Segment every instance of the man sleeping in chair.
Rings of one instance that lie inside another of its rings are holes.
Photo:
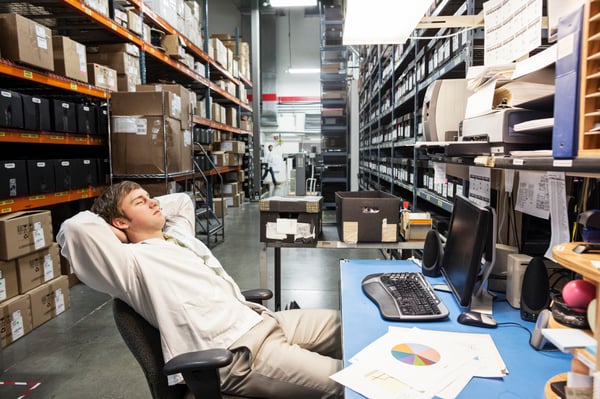
[[[80,212],[63,223],[57,236],[63,254],[69,261],[79,279],[91,288],[123,300],[160,331],[162,348],[165,361],[185,352],[214,348],[229,348],[234,354],[233,363],[221,370],[222,391],[229,394],[267,398],[342,398],[342,387],[328,377],[342,368],[339,311],[325,309],[298,309],[276,312],[246,301],[237,285],[207,247],[195,237],[195,215],[193,202],[187,194],[179,193],[153,198],[136,182],[124,181],[110,187],[96,199],[90,211]],[[181,377],[170,378],[170,384],[181,382]]]

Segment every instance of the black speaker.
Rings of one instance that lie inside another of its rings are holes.
[[[533,257],[526,268],[523,278],[521,293],[521,297],[520,310],[522,319],[528,321],[536,321],[541,311],[548,308],[550,300],[550,290],[547,270],[542,257]]]
[[[442,244],[438,234],[435,230],[429,230],[426,236],[424,243],[422,266],[422,273],[427,276],[433,277],[437,277],[441,275],[441,267],[443,252]]]

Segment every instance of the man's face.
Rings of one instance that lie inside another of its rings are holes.
[[[117,228],[138,233],[155,233],[161,231],[165,223],[165,218],[160,209],[156,200],[151,198],[143,188],[133,190],[122,199],[121,204],[121,208],[126,217],[124,218],[117,218],[112,222]]]

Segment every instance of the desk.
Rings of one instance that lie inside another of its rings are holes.
[[[337,229],[335,225],[324,225],[321,238],[315,243],[311,244],[272,242],[264,243],[260,256],[259,275],[261,288],[269,288],[268,280],[267,261],[267,248],[274,248],[274,271],[273,276],[274,282],[273,286],[275,305],[274,310],[281,310],[281,248],[311,248],[334,249],[385,249],[402,250],[423,249],[424,245],[424,241],[407,241],[384,243],[359,243],[353,244],[340,241],[337,233]]]
[[[375,304],[362,293],[361,284],[363,277],[371,273],[396,271],[400,269],[410,271],[420,270],[412,261],[360,260],[341,261],[340,271],[341,281],[341,300],[343,348],[345,366],[349,364],[348,360],[367,345],[387,332],[388,326],[394,325],[406,327],[413,326],[430,330],[441,330],[474,333],[490,333],[510,373],[502,379],[493,379],[473,378],[458,397],[471,399],[476,398],[522,398],[527,399],[544,398],[544,386],[546,381],[557,374],[570,370],[571,355],[559,352],[538,352],[529,346],[529,335],[522,329],[516,326],[498,326],[495,330],[461,325],[455,321],[461,311],[451,293],[437,292],[450,311],[450,318],[443,321],[415,323],[399,322],[389,322],[382,319]],[[499,323],[508,322],[516,322],[533,331],[534,323],[521,320],[518,310],[513,309],[506,301],[494,302],[494,316]],[[351,399],[364,397],[347,388],[345,398]],[[429,279],[432,283],[443,282],[443,278]]]

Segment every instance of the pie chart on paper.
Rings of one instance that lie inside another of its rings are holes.
[[[392,356],[399,361],[406,364],[416,366],[428,366],[433,365],[440,361],[441,357],[438,351],[426,345],[414,343],[401,343],[392,347],[391,352]]]

